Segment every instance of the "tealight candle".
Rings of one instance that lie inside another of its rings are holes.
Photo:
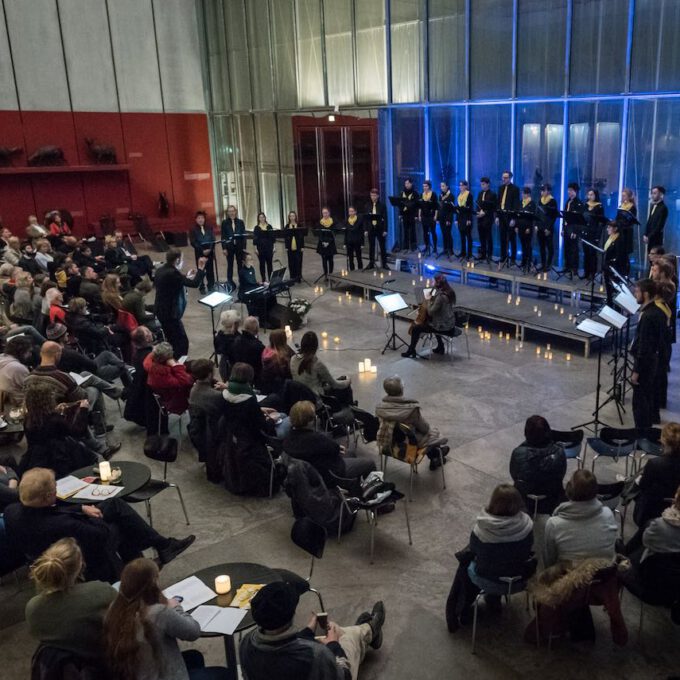
[[[562,306],[560,309],[560,315],[564,315],[564,309]]]
[[[365,370],[368,371],[371,369],[372,363],[370,358],[367,358],[364,360]]]
[[[501,331],[499,331],[499,339],[503,340],[503,332]]]
[[[340,303],[341,305],[342,301],[342,296],[339,295],[338,298],[338,303]]]
[[[515,352],[519,352],[519,349],[520,351],[519,345],[515,345]]]
[[[506,341],[509,341],[511,339],[511,335],[508,331],[508,333],[506,333]]]
[[[536,305],[534,305],[533,308],[534,313],[538,312],[538,306]]]
[[[478,333],[482,333],[483,331],[483,330],[482,326],[478,326]]]
[[[322,338],[326,339],[328,336],[328,332],[326,331],[322,331],[321,334]]]
[[[100,481],[104,484],[108,484],[111,479],[111,467],[109,461],[103,461],[99,463],[99,475]]]
[[[570,353],[567,353],[566,356],[566,361],[571,361],[571,357],[572,358]]]
[[[339,344],[340,342],[340,338],[339,336],[335,336],[333,339],[333,340],[335,344]]]
[[[540,317],[542,316],[542,312],[540,309],[537,313],[537,316]]]
[[[381,280],[384,279],[384,274],[385,273],[381,272],[379,277]]]
[[[541,349],[540,347],[536,347],[536,354],[539,355],[541,354]]]
[[[358,371],[359,373],[363,373],[365,370],[365,363],[363,362],[359,362],[358,365]]]
[[[546,346],[546,348],[549,352],[551,349],[551,344],[549,343]]]
[[[376,365],[372,365],[371,368],[370,372],[373,374],[377,374],[377,367]]]
[[[226,575],[220,575],[215,578],[215,590],[218,595],[226,594],[230,592],[231,588],[231,581],[230,576]]]
[[[414,278],[412,281],[412,286],[415,286],[416,284],[416,282]]]
[[[371,310],[374,311],[376,310],[377,304],[374,302],[372,302],[371,305]]]
[[[373,272],[373,276],[376,277],[377,277],[378,274],[377,271],[374,270]]]

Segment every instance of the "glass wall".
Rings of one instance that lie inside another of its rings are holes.
[[[442,181],[447,181],[453,189],[457,189],[458,182],[463,179],[467,179],[466,172],[466,112],[463,106],[437,107],[430,110],[429,134],[430,153],[429,158],[430,162],[429,175],[435,185],[435,191],[438,191],[437,185]]]
[[[425,0],[394,0],[390,3],[391,11],[390,19],[391,45],[392,102],[418,102],[425,98],[424,85],[424,64],[425,56],[423,31],[424,31]]]
[[[466,64],[467,58],[466,35],[466,0],[430,0],[428,7],[428,51],[429,73],[428,77],[429,97],[430,101],[447,101],[468,99],[469,88]]]
[[[475,196],[480,189],[480,178],[487,175],[491,180],[492,189],[497,187],[500,182],[500,178],[503,171],[511,168],[511,150],[512,146],[511,131],[511,107],[507,105],[498,105],[494,106],[472,106],[469,111],[470,121],[469,125],[470,133],[470,165],[469,180]]]
[[[496,98],[510,98],[514,93],[513,75],[513,3],[509,1],[503,2],[496,0],[476,0],[471,4],[470,57],[471,99]]]

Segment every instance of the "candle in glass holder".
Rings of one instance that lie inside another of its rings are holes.
[[[373,276],[376,277],[377,277],[378,274],[376,270],[373,271]]]
[[[321,335],[323,339],[327,339],[328,337],[328,333],[327,331],[323,331],[322,330]]]
[[[558,308],[558,304],[556,302],[554,305],[554,309],[556,312]]]
[[[519,352],[520,350],[519,345],[515,345],[515,352]]]
[[[342,296],[340,295],[338,295],[338,299],[337,300],[340,305],[342,302]]]
[[[364,362],[365,368],[366,371],[370,371],[372,364],[371,359],[369,358],[365,358]]]
[[[542,312],[540,309],[537,313],[537,316],[540,317],[542,316]]]
[[[520,305],[520,299],[518,296],[515,300],[515,305],[518,306]]]
[[[548,276],[548,273],[547,272],[543,274],[543,279],[546,280],[547,280]]]
[[[370,371],[373,374],[377,374],[377,367],[376,365],[372,365]]]
[[[319,287],[319,293],[321,296],[324,292],[324,288],[323,287]]]
[[[499,331],[499,339],[503,340],[503,332],[501,331]]]
[[[423,280],[423,276],[420,276],[419,279],[419,280],[422,284]]]
[[[359,362],[358,365],[358,371],[359,373],[363,373],[365,370],[365,363],[363,362]]]
[[[218,595],[221,595],[229,593],[231,589],[231,581],[230,576],[226,575],[220,575],[215,578],[215,590]]]
[[[566,361],[571,361],[571,357],[572,358],[570,353],[567,353],[566,356]]]
[[[111,467],[109,461],[101,461],[99,464],[99,475],[100,481],[104,484],[108,484],[111,479]]]
[[[564,315],[564,309],[562,306],[560,309],[560,315]]]
[[[479,326],[478,327],[478,333],[482,333],[483,331],[483,329],[481,325]]]
[[[379,277],[381,280],[384,279],[384,273],[382,272],[380,272],[380,276]]]
[[[533,308],[534,313],[538,312],[538,306],[536,305],[534,305]]]
[[[371,310],[374,311],[376,310],[377,304],[374,302],[372,302],[371,305]]]
[[[546,346],[546,348],[549,352],[551,349],[551,344],[549,343]]]
[[[540,347],[536,347],[536,354],[539,355],[541,354],[541,349]]]
[[[340,338],[339,336],[335,336],[333,339],[333,340],[335,344],[339,344],[340,342]]]
[[[571,321],[573,320],[573,315],[571,314],[568,315],[568,320]]]
[[[523,347],[523,341],[520,341],[519,346],[521,350]]]
[[[416,284],[416,282],[414,278],[412,281],[412,286],[415,286]]]
[[[506,333],[506,341],[510,341],[511,337],[511,335],[508,331],[508,333]]]
[[[510,304],[512,301],[512,295],[508,295],[507,298],[507,304]]]

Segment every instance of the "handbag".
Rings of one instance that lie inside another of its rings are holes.
[[[154,435],[148,435],[144,443],[144,452],[145,456],[158,461],[165,462],[175,462],[178,452],[178,440],[167,435],[152,434]]]

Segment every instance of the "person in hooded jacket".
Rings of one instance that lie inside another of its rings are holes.
[[[510,462],[510,474],[528,509],[533,509],[533,501],[527,498],[528,494],[547,497],[537,502],[537,512],[543,514],[551,514],[557,505],[565,499],[563,485],[563,480],[567,467],[566,455],[562,446],[552,441],[550,426],[545,418],[533,414],[525,423],[525,441],[513,450]]]

